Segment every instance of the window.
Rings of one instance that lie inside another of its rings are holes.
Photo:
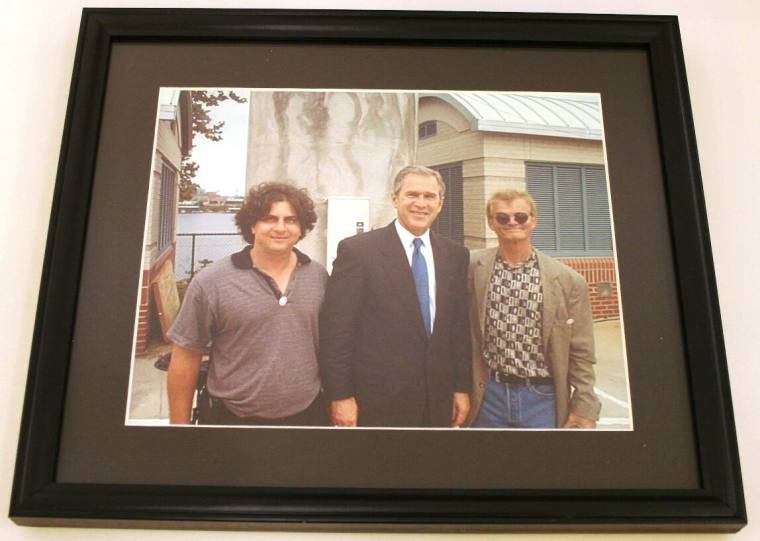
[[[433,230],[442,235],[461,244],[464,243],[463,187],[463,171],[461,162],[459,163],[431,167],[441,174],[446,190],[443,207],[432,227]]]
[[[159,200],[159,221],[157,245],[157,249],[159,254],[172,244],[174,236],[174,226],[175,204],[176,197],[175,193],[176,177],[176,172],[164,163],[161,163],[161,176]]]
[[[437,135],[437,122],[434,120],[430,121],[426,121],[419,124],[419,132],[418,132],[420,140],[432,137]]]
[[[533,233],[533,242],[535,246],[551,255],[566,256],[605,256],[612,255],[612,234],[605,173],[604,167],[596,165],[577,165],[534,163],[527,163],[526,168],[527,191],[535,198],[538,209],[538,224]]]

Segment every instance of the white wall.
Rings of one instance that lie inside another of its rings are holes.
[[[4,288],[0,305],[3,374],[0,378],[0,485],[0,509],[3,515],[8,507],[24,388],[52,195],[80,16],[82,6],[155,7],[235,7],[413,9],[664,14],[677,14],[680,19],[714,253],[748,508],[752,523],[732,540],[760,539],[760,425],[754,417],[760,412],[756,399],[760,373],[760,356],[756,339],[760,328],[758,274],[760,270],[760,153],[757,102],[760,91],[760,65],[756,56],[760,49],[760,4],[754,0],[607,0],[516,0],[509,2],[494,0],[426,0],[243,1],[143,0],[137,1],[9,0],[4,3],[0,31],[0,95],[4,120],[0,138],[0,240],[0,282]],[[8,540],[33,539],[133,539],[134,531],[19,528],[5,517],[0,518],[0,538]],[[253,539],[390,539],[390,535],[260,533]],[[193,535],[198,539],[251,538],[251,534],[200,532]],[[150,531],[138,534],[145,539],[183,539],[184,533]],[[509,536],[510,539],[587,539],[582,535]],[[631,539],[686,539],[689,535],[632,535]],[[705,535],[700,539],[729,539],[721,535]],[[439,539],[465,539],[465,536],[443,535]],[[486,535],[479,538],[507,538]]]

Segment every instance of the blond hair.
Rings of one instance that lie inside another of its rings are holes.
[[[491,208],[493,203],[497,201],[502,201],[509,203],[519,199],[523,199],[529,204],[532,216],[536,216],[537,209],[535,201],[531,195],[528,192],[520,190],[504,190],[493,193],[488,200],[486,206],[486,211],[488,219],[492,218]]]

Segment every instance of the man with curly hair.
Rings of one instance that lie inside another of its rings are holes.
[[[190,422],[193,396],[203,355],[210,355],[207,384],[199,399],[199,424],[220,425],[316,426],[326,424],[326,408],[322,398],[317,359],[318,319],[328,277],[325,268],[294,247],[312,229],[317,219],[313,202],[306,191],[285,183],[263,183],[250,190],[236,220],[240,232],[249,245],[242,250],[214,263],[195,276],[189,287],[178,315],[168,334],[174,344],[167,382],[171,424],[186,424]]]

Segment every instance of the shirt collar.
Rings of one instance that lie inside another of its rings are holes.
[[[399,220],[394,220],[394,224],[398,235],[404,247],[407,248],[412,247],[414,238],[418,238],[400,224]],[[418,237],[422,239],[424,247],[431,248],[430,239],[430,231],[428,228],[423,234]]]
[[[253,268],[253,264],[250,255],[250,251],[253,247],[253,245],[247,245],[241,251],[231,254],[231,259],[233,264],[236,268],[244,270]],[[293,248],[294,253],[296,254],[298,265],[305,265],[311,262],[311,258],[296,248]]]
[[[536,253],[533,249],[530,256],[525,260],[521,263],[515,266],[510,265],[507,261],[503,259],[497,251],[497,260],[500,261],[503,267],[511,271],[522,271],[536,267],[537,267],[537,258]]]

